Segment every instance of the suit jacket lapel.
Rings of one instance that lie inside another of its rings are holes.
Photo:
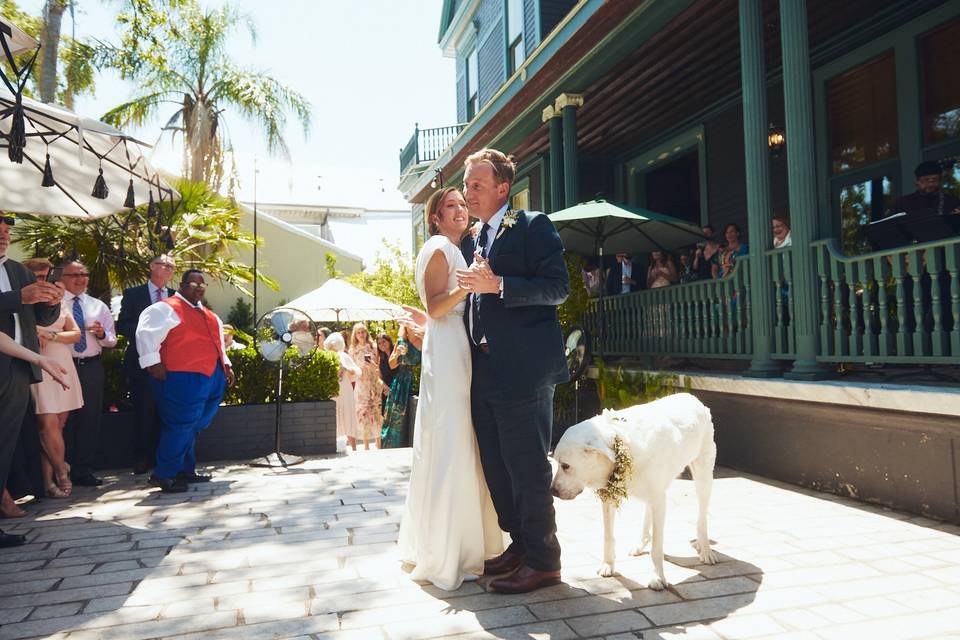
[[[501,250],[504,244],[508,239],[515,226],[520,222],[519,218],[523,212],[519,210],[515,212],[518,218],[513,227],[503,227],[504,220],[501,220],[501,225],[494,239],[493,244],[488,255],[488,260],[492,266],[496,257]],[[508,209],[504,217],[514,211],[512,209]]]

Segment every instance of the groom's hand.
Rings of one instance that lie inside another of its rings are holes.
[[[473,264],[467,270],[457,270],[458,285],[462,288],[466,289],[476,294],[490,293],[499,294],[501,290],[500,285],[501,277],[496,275],[491,269],[488,261],[477,253],[475,255]]]

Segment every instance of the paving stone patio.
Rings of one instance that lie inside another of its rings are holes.
[[[694,534],[695,502],[691,481],[677,480],[671,490],[666,532],[667,574],[674,586],[660,593],[644,588],[650,557],[629,558],[625,552],[636,539],[635,507],[627,506],[618,521],[618,577],[599,578],[600,529],[599,506],[592,494],[557,504],[566,583],[529,594],[509,596],[486,592],[481,579],[450,594],[410,581],[397,565],[395,544],[410,460],[410,450],[364,452],[310,462],[280,473],[231,463],[211,468],[216,481],[180,495],[162,495],[128,473],[109,474],[102,490],[77,489],[71,501],[48,500],[31,508],[28,519],[0,521],[2,529],[28,535],[28,545],[0,553],[0,640],[40,637],[75,640],[174,638],[185,640],[242,640],[268,638],[390,639],[439,637],[533,639],[591,638],[626,639],[809,638],[960,638],[960,528],[718,469],[711,512],[711,533],[723,562],[713,566],[699,566],[689,543]]]

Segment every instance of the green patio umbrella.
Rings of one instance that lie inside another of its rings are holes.
[[[603,299],[606,283],[602,277],[604,251],[615,253],[643,253],[655,250],[666,251],[703,241],[704,237],[699,227],[673,217],[641,208],[612,203],[602,199],[597,199],[567,208],[549,215],[564,243],[565,250],[588,255],[598,255],[601,272],[600,294],[598,300],[600,331],[598,353],[602,357],[605,328]]]

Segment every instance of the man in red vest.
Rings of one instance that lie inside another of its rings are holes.
[[[227,384],[232,385],[234,380],[231,364],[224,348],[222,323],[218,316],[201,304],[206,286],[202,272],[192,269],[184,273],[177,293],[146,308],[140,316],[136,332],[140,366],[150,375],[162,423],[155,468],[149,482],[164,492],[182,492],[187,490],[189,483],[208,482],[211,476],[197,475],[194,447],[196,436],[210,424],[218,409]]]

